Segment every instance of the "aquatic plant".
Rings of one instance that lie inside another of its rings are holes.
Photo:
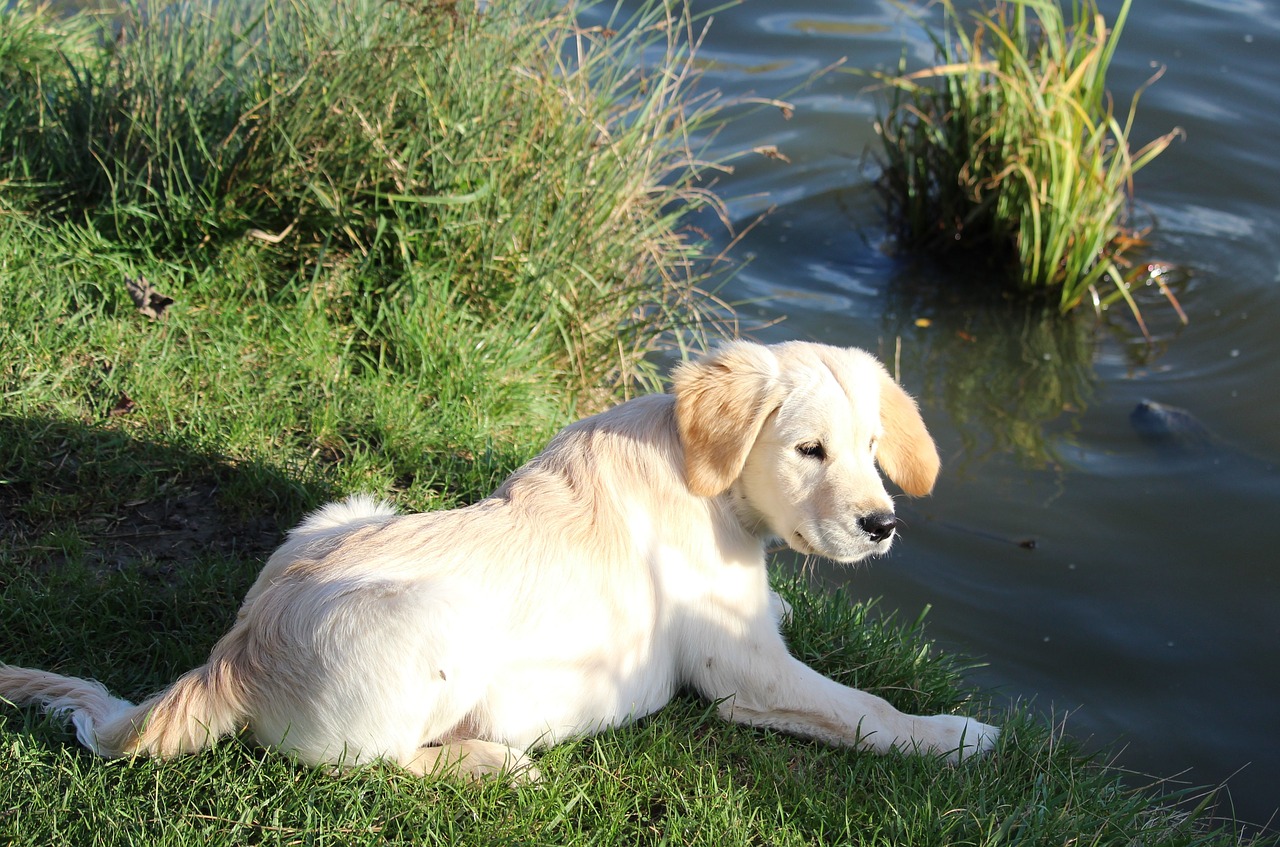
[[[940,0],[943,19],[940,29],[929,29],[939,59],[935,66],[909,72],[903,61],[896,74],[876,74],[891,89],[889,108],[876,127],[883,141],[884,165],[880,188],[901,246],[941,253],[959,249],[987,252],[992,267],[1022,290],[1053,292],[1063,313],[1086,301],[1099,310],[1123,299],[1145,331],[1139,308],[1129,290],[1124,252],[1140,240],[1131,216],[1134,174],[1166,149],[1181,132],[1177,128],[1132,151],[1130,137],[1141,89],[1135,94],[1122,121],[1104,82],[1131,4],[1124,0],[1110,28],[1094,0],[1075,0],[1068,22],[1057,0],[1008,0],[963,15],[950,0]],[[1155,280],[1176,307],[1174,296]]]

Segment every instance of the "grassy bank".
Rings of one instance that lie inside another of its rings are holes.
[[[351,3],[278,6],[248,17],[185,5],[127,21],[109,40],[21,5],[0,24],[0,375],[0,660],[96,677],[125,697],[140,698],[204,659],[280,534],[306,510],[344,491],[375,491],[408,508],[441,508],[480,498],[572,415],[645,384],[643,354],[698,320],[697,245],[682,233],[679,213],[700,199],[685,188],[691,172],[680,20],[658,10],[588,33],[551,7],[493,5],[483,18],[449,5]],[[708,705],[684,698],[641,724],[559,747],[538,758],[546,782],[533,789],[422,780],[379,766],[339,775],[303,767],[234,738],[204,754],[168,762],[105,762],[89,756],[66,730],[33,711],[0,707],[0,844],[476,843],[903,844],[1234,844],[1234,836],[1154,805],[1049,727],[1020,714],[995,716],[1007,730],[994,757],[957,768],[912,757],[875,757],[721,723]],[[886,620],[865,606],[784,584],[797,612],[787,634],[796,652],[824,671],[915,711],[972,710],[955,659],[930,653],[918,626]],[[666,58],[638,72],[644,47]],[[134,280],[148,314],[132,300],[125,280]]]
[[[6,15],[0,57],[0,182],[5,210],[72,225],[121,257],[111,274],[84,273],[113,297],[121,276],[157,260],[149,282],[183,306],[198,308],[212,296],[305,310],[322,335],[344,334],[346,360],[411,377],[461,364],[468,372],[496,367],[515,380],[527,372],[577,393],[629,391],[646,380],[644,358],[665,329],[697,327],[705,300],[693,295],[699,245],[679,230],[679,213],[707,199],[686,187],[698,168],[684,140],[704,116],[691,101],[681,20],[656,7],[612,24],[631,34],[617,39],[609,29],[581,30],[552,3],[495,5],[481,18],[448,3],[270,1],[257,3],[161,3],[103,20],[81,15],[66,23],[24,3]],[[210,269],[208,281],[188,279],[196,267]],[[451,349],[454,361],[434,361],[439,349]],[[646,69],[643,52],[664,60]]]

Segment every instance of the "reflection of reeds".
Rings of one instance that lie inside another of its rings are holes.
[[[942,253],[961,247],[985,252],[993,269],[1024,289],[1053,289],[1064,313],[1087,299],[1098,310],[1122,299],[1142,322],[1122,270],[1122,254],[1136,239],[1128,224],[1133,174],[1164,150],[1181,131],[1176,129],[1131,153],[1129,139],[1138,99],[1136,93],[1123,122],[1114,113],[1104,81],[1131,3],[1124,0],[1110,30],[1094,0],[1074,2],[1069,24],[1056,0],[1012,0],[973,12],[966,22],[950,0],[941,0],[944,18],[941,31],[932,33],[940,64],[910,73],[903,66],[897,75],[878,75],[891,89],[890,109],[878,126],[886,158],[881,188],[902,245]]]
[[[902,340],[898,349],[887,352],[886,360],[897,359],[903,373],[910,374],[910,388],[927,410],[941,406],[960,438],[963,450],[962,467],[997,454],[1009,454],[1028,467],[1057,466],[1056,439],[1091,402],[1094,391],[1093,357],[1097,335],[1094,321],[1056,315],[1048,304],[998,298],[957,297],[954,302],[941,302],[949,292],[940,289],[931,296],[902,294],[891,313],[890,337]]]

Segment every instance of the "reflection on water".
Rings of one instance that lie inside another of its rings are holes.
[[[1060,468],[1064,447],[1075,455],[1071,434],[1093,400],[1099,380],[1096,365],[1104,348],[1110,351],[1112,368],[1123,362],[1129,374],[1159,370],[1161,357],[1185,327],[1153,279],[1133,293],[1148,323],[1145,336],[1123,304],[1099,315],[1084,307],[1064,316],[1054,303],[996,292],[972,271],[930,260],[907,259],[890,277],[880,296],[882,338],[893,338],[892,363],[899,372],[913,374],[912,390],[928,405],[939,407],[959,433],[963,451],[953,471],[977,471],[995,455],[1010,455],[1028,469]],[[1190,278],[1185,268],[1152,264],[1175,299],[1187,290]]]
[[[883,34],[889,29],[884,23],[860,23],[838,18],[799,18],[789,21],[788,26],[792,29],[802,33],[817,34],[855,36],[871,34]]]
[[[952,472],[975,473],[994,455],[1010,454],[1028,468],[1056,467],[1060,460],[1057,448],[1063,432],[1088,408],[1094,392],[1094,356],[1098,323],[1087,312],[1061,317],[1051,304],[993,297],[973,291],[963,282],[939,285],[937,272],[928,275],[931,284],[908,281],[888,287],[883,318],[884,336],[895,339],[893,364],[901,372],[914,374],[911,389],[927,405],[940,406],[959,435],[963,450]]]

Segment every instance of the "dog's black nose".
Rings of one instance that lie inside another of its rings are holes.
[[[881,542],[893,534],[898,524],[897,518],[891,513],[875,513],[862,517],[859,521],[859,525],[870,537],[875,542]]]

